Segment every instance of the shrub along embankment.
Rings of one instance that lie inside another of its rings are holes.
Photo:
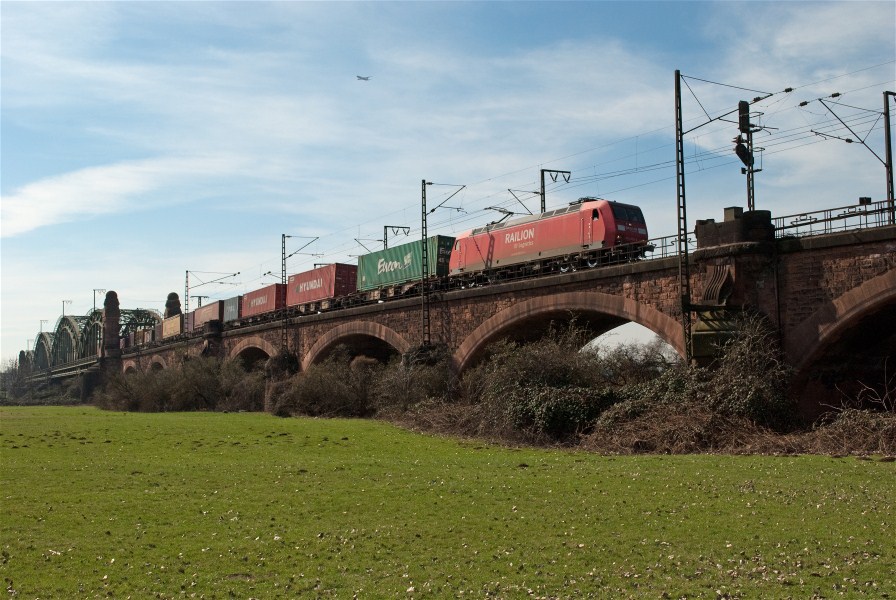
[[[604,453],[749,453],[896,454],[896,411],[888,385],[867,389],[866,398],[850,399],[816,423],[801,422],[786,395],[789,372],[780,359],[774,337],[759,319],[745,318],[714,364],[704,368],[686,368],[668,347],[658,341],[647,345],[621,345],[608,350],[587,346],[587,334],[574,326],[555,330],[539,341],[524,345],[506,341],[493,345],[484,361],[457,378],[452,374],[447,356],[427,354],[425,360],[406,359],[385,366],[336,353],[332,359],[280,384],[273,399],[277,415],[376,416],[417,430],[518,444],[572,446]]]
[[[605,453],[753,453],[896,454],[896,391],[891,380],[878,387],[864,386],[864,398],[844,398],[844,403],[816,423],[800,423],[786,393],[789,373],[779,356],[774,337],[759,318],[745,318],[713,364],[705,368],[687,367],[662,343],[620,345],[609,349],[589,346],[587,333],[573,325],[555,329],[538,341],[524,345],[504,340],[493,345],[484,360],[458,377],[452,372],[447,354],[432,350],[409,355],[386,365],[338,349],[328,360],[299,373],[279,356],[269,361],[266,372],[244,370],[239,362],[202,358],[183,360],[177,368],[112,378],[93,401],[105,409],[152,412],[175,411],[260,411],[268,404],[278,416],[355,417],[384,419],[416,430],[523,445],[561,445]]]

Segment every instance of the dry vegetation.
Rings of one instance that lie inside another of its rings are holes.
[[[265,374],[259,371],[247,372],[239,361],[223,361],[212,358],[190,358],[182,360],[177,368],[139,373],[131,373],[110,378],[103,389],[94,395],[93,402],[98,407],[113,410],[152,412],[179,411],[259,411],[263,409],[265,388]]]
[[[199,358],[182,361],[179,368],[112,378],[92,402],[106,409],[150,412],[196,410],[257,411],[266,407],[279,416],[351,417],[380,418],[420,431],[520,445],[560,445],[613,454],[651,453],[820,454],[896,454],[896,389],[893,376],[876,386],[864,386],[859,397],[846,399],[816,423],[801,423],[785,393],[790,373],[779,359],[774,337],[759,319],[746,317],[713,366],[687,369],[663,344],[623,345],[610,349],[588,348],[586,334],[574,324],[554,330],[540,341],[522,346],[505,340],[494,345],[484,360],[459,378],[452,372],[448,355],[440,352],[413,353],[386,365],[338,349],[327,361],[296,374],[285,356],[271,359],[265,371],[246,372],[238,362]]]
[[[527,445],[564,445],[604,453],[699,453],[714,452],[748,454],[896,454],[896,421],[891,380],[876,388],[865,386],[864,397],[847,399],[816,423],[801,423],[786,396],[789,372],[779,358],[774,338],[760,319],[745,318],[717,361],[707,368],[687,368],[661,343],[581,350],[588,337],[574,325],[554,331],[538,342],[522,346],[505,341],[493,346],[487,359],[458,379],[452,375],[446,356],[428,355],[424,361],[409,357],[386,366],[337,353],[332,359],[278,385],[273,400],[277,415],[377,416],[419,431]]]

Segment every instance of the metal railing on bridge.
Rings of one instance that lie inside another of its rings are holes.
[[[71,377],[71,376],[78,375],[99,363],[99,357],[92,356],[90,357],[82,358],[52,366],[48,368],[31,368],[25,378],[35,382]]]
[[[772,220],[777,238],[790,237],[803,237],[828,234],[843,231],[866,229],[885,226],[894,224],[893,206],[887,200],[877,202],[866,202],[855,205],[803,213],[781,217],[777,217]]]
[[[652,239],[647,242],[647,250],[643,258],[646,260],[660,259],[678,256],[678,236],[672,235]],[[689,232],[687,239],[689,250],[696,249],[696,240],[693,232]]]
[[[846,231],[875,228],[896,224],[893,205],[886,201],[878,201],[808,212],[772,218],[776,238],[806,237]],[[646,260],[667,258],[678,255],[677,235],[650,239],[646,244],[650,250],[643,256]],[[688,247],[693,251],[696,247],[694,232],[688,232]]]

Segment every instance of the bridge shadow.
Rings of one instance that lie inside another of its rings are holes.
[[[892,398],[896,390],[896,270],[870,280],[824,305],[793,330],[785,346],[795,371],[791,387],[799,400],[801,411],[808,415],[817,415],[829,409],[846,405],[867,407],[888,395],[889,409],[896,408],[896,399]],[[864,402],[856,402],[857,398],[864,398]]]

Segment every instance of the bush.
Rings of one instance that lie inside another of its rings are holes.
[[[866,453],[889,455],[896,455],[896,413],[892,412],[865,410],[848,408],[837,412],[832,417],[821,422],[814,427],[809,437],[811,441],[809,447],[812,452],[833,454]]]
[[[588,334],[573,322],[565,329],[551,328],[544,338],[526,345],[504,340],[492,345],[485,363],[478,369],[471,371],[470,375],[480,378],[483,384],[478,395],[496,398],[516,387],[588,387],[602,382],[597,353],[583,349],[588,341]]]
[[[265,378],[262,372],[247,373],[239,361],[223,361],[214,358],[198,357],[185,360],[178,366],[169,369],[139,373],[119,374],[109,377],[103,389],[94,396],[94,403],[101,408],[116,410],[152,412],[203,410],[254,411],[263,409]]]
[[[527,434],[534,439],[542,439],[564,441],[575,438],[589,429],[600,412],[616,402],[618,398],[610,388],[599,389],[569,386],[562,388],[540,387],[516,388],[506,399],[506,410],[514,428]]]
[[[205,410],[214,410],[218,401],[225,395],[220,375],[221,369],[221,361],[214,358],[199,357],[186,359],[182,362],[179,372],[180,377],[175,379],[171,391],[170,404],[167,409],[176,411]]]
[[[260,370],[246,371],[241,362],[235,360],[222,363],[220,369],[220,374],[224,396],[217,402],[216,410],[235,412],[240,411],[260,411],[264,410],[266,383],[266,373]]]
[[[516,441],[535,442],[569,442],[588,429],[600,412],[619,399],[607,382],[598,353],[585,349],[588,334],[573,323],[564,329],[552,328],[543,339],[524,345],[505,340],[493,345],[486,360],[465,374],[458,387],[462,402],[475,407],[479,419],[478,432],[483,435]]]
[[[659,340],[646,345],[626,344],[607,349],[588,346],[590,334],[573,322],[564,328],[552,327],[546,336],[532,343],[522,344],[507,340],[498,341],[489,348],[487,357],[457,380],[451,375],[447,362],[426,368],[406,362],[388,367],[380,381],[377,396],[380,407],[391,406],[390,418],[421,429],[526,443],[572,443],[591,430],[600,415],[616,406],[627,406],[630,410],[636,402],[640,412],[650,405],[634,398],[639,389],[665,377],[671,366],[681,366],[677,357]],[[393,390],[394,396],[390,405],[381,389]],[[665,384],[670,390],[682,382],[670,378]],[[672,396],[677,400],[684,392],[680,390]]]
[[[598,346],[591,348],[597,355],[601,378],[606,384],[616,387],[627,387],[647,383],[652,381],[666,373],[670,368],[683,366],[681,359],[669,345],[657,338],[645,344],[637,343],[624,343],[608,348]]]
[[[276,416],[281,417],[288,417],[293,416],[293,410],[291,394],[291,388],[293,383],[292,379],[286,379],[284,380],[276,380],[271,383],[268,392],[270,399],[271,413]]]
[[[721,357],[705,372],[701,373],[705,381],[702,396],[712,408],[724,415],[747,418],[761,425],[785,429],[794,422],[795,406],[787,397],[786,392],[791,374],[781,357],[777,338],[772,329],[764,320],[757,316],[745,315],[738,319],[737,328],[732,338],[723,346]]]
[[[94,404],[102,409],[141,412],[159,412],[170,410],[173,381],[172,373],[168,371],[155,371],[148,373],[138,373],[116,374],[109,376],[101,391],[94,395]]]
[[[274,389],[273,406],[274,413],[281,416],[297,415],[333,417],[355,417],[368,416],[373,412],[370,400],[370,390],[372,385],[373,373],[376,369],[376,362],[369,359],[351,360],[349,356],[343,353],[337,353],[323,363],[312,365],[304,372],[296,375],[284,381]]]
[[[623,416],[617,412],[626,402],[607,410],[596,423],[593,432],[583,440],[583,446],[591,450],[614,453],[653,453],[674,454],[708,452],[734,452],[749,446],[756,440],[769,436],[768,431],[746,418],[721,414],[705,404],[694,400],[689,400],[680,404],[655,404],[639,401],[637,410]]]
[[[0,371],[0,388],[4,402],[10,404],[28,394],[29,388],[27,379],[31,374],[30,364],[26,362],[21,363],[17,360],[9,359]]]
[[[679,411],[686,406],[690,406],[692,399],[696,397],[700,384],[698,370],[689,369],[680,364],[661,373],[652,379],[641,381],[633,385],[622,387],[617,393],[619,401],[600,414],[595,424],[598,429],[607,430],[621,423],[631,421],[657,410],[666,412]]]
[[[377,369],[372,383],[371,398],[373,406],[379,416],[398,415],[427,400],[449,400],[454,394],[457,382],[451,369],[450,356],[441,347],[421,358],[415,353],[411,353],[400,360],[394,360],[384,367]]]

